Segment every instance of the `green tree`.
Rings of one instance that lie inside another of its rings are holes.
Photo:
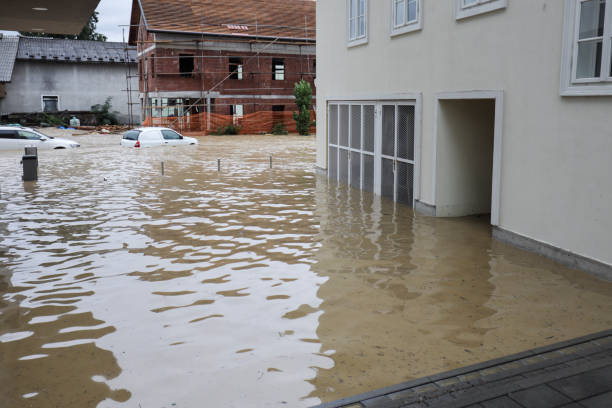
[[[99,14],[96,10],[91,16],[87,23],[84,27],[80,34],[76,35],[57,34],[36,32],[20,32],[21,35],[31,37],[59,38],[60,39],[88,40],[99,41],[107,41],[107,37],[105,35],[95,32],[99,20],[98,16]]]
[[[300,135],[308,135],[311,124],[312,93],[312,89],[309,82],[302,80],[294,85],[294,93],[298,110],[298,112],[293,112],[293,119],[295,120],[297,129]]]

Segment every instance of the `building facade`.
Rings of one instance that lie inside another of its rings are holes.
[[[132,46],[127,49],[123,43],[42,38],[12,37],[18,44],[10,77],[4,86],[5,96],[0,98],[0,111],[2,115],[20,113],[71,111],[89,111],[93,105],[102,104],[110,97],[113,111],[118,112],[118,119],[123,123],[140,123],[140,113],[138,109],[134,110],[131,120],[129,89],[137,90],[137,78],[129,78],[131,71],[135,77],[137,71],[136,52]]]
[[[314,92],[315,54],[315,1],[309,0],[273,1],[253,0],[247,2],[232,0],[220,2],[200,1],[181,1],[170,3],[157,0],[133,0],[130,43],[138,47],[140,101],[144,117],[161,118],[187,118],[205,114],[228,115],[238,117],[261,111],[288,112],[296,109],[293,94],[294,84],[302,79],[310,82]],[[201,121],[195,122],[192,130],[205,130]]]
[[[569,264],[612,279],[612,182],[612,135],[608,119],[612,108],[612,0],[527,1],[523,0],[340,0],[317,2],[317,16],[320,41],[317,48],[317,82],[318,92],[317,167],[327,170],[329,177],[414,206],[419,212],[434,216],[450,217],[490,213],[494,236]]]

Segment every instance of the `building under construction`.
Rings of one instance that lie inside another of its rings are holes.
[[[316,36],[316,2],[311,0],[133,0],[129,39],[130,44],[137,45],[139,62],[138,69],[140,102],[145,125],[160,125],[173,127],[184,132],[211,132],[230,123],[239,125],[243,133],[269,132],[274,124],[283,123],[288,130],[296,130],[291,113],[297,109],[293,95],[294,84],[303,79],[310,83],[314,92]]]

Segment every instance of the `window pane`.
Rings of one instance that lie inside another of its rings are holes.
[[[18,132],[22,139],[36,140],[40,140],[40,135],[35,134],[31,132],[24,131],[20,131]]]
[[[580,18],[579,39],[582,39],[603,36],[605,17],[605,0],[589,0],[581,3]]]
[[[409,0],[407,14],[407,22],[417,21],[417,0]]]
[[[600,77],[602,52],[602,41],[589,41],[585,42],[578,43],[578,51],[576,73],[576,78],[596,78]]]
[[[365,16],[365,0],[359,0],[359,16]]]
[[[359,37],[361,37],[365,36],[365,16],[361,16],[360,18],[359,16],[359,34],[358,32]]]
[[[357,17],[357,4],[358,0],[351,0],[350,3],[350,18],[353,19]]]
[[[405,0],[396,0],[395,5],[395,26],[400,26],[404,24],[405,23],[404,19],[405,11]]]
[[[474,5],[478,3],[478,0],[463,0],[463,7],[468,7]]]
[[[355,39],[356,35],[356,19],[351,19],[350,22],[350,39]]]

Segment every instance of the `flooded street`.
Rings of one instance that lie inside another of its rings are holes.
[[[314,137],[237,136],[200,138],[200,145],[174,148],[129,149],[119,147],[119,135],[70,137],[82,143],[79,150],[41,151],[38,183],[21,182],[20,152],[0,152],[0,379],[0,407],[304,407],[606,329],[612,328],[612,284],[492,240],[487,218],[435,219],[416,215],[408,208],[329,181],[314,171]],[[221,172],[217,172],[217,158],[221,158]]]

